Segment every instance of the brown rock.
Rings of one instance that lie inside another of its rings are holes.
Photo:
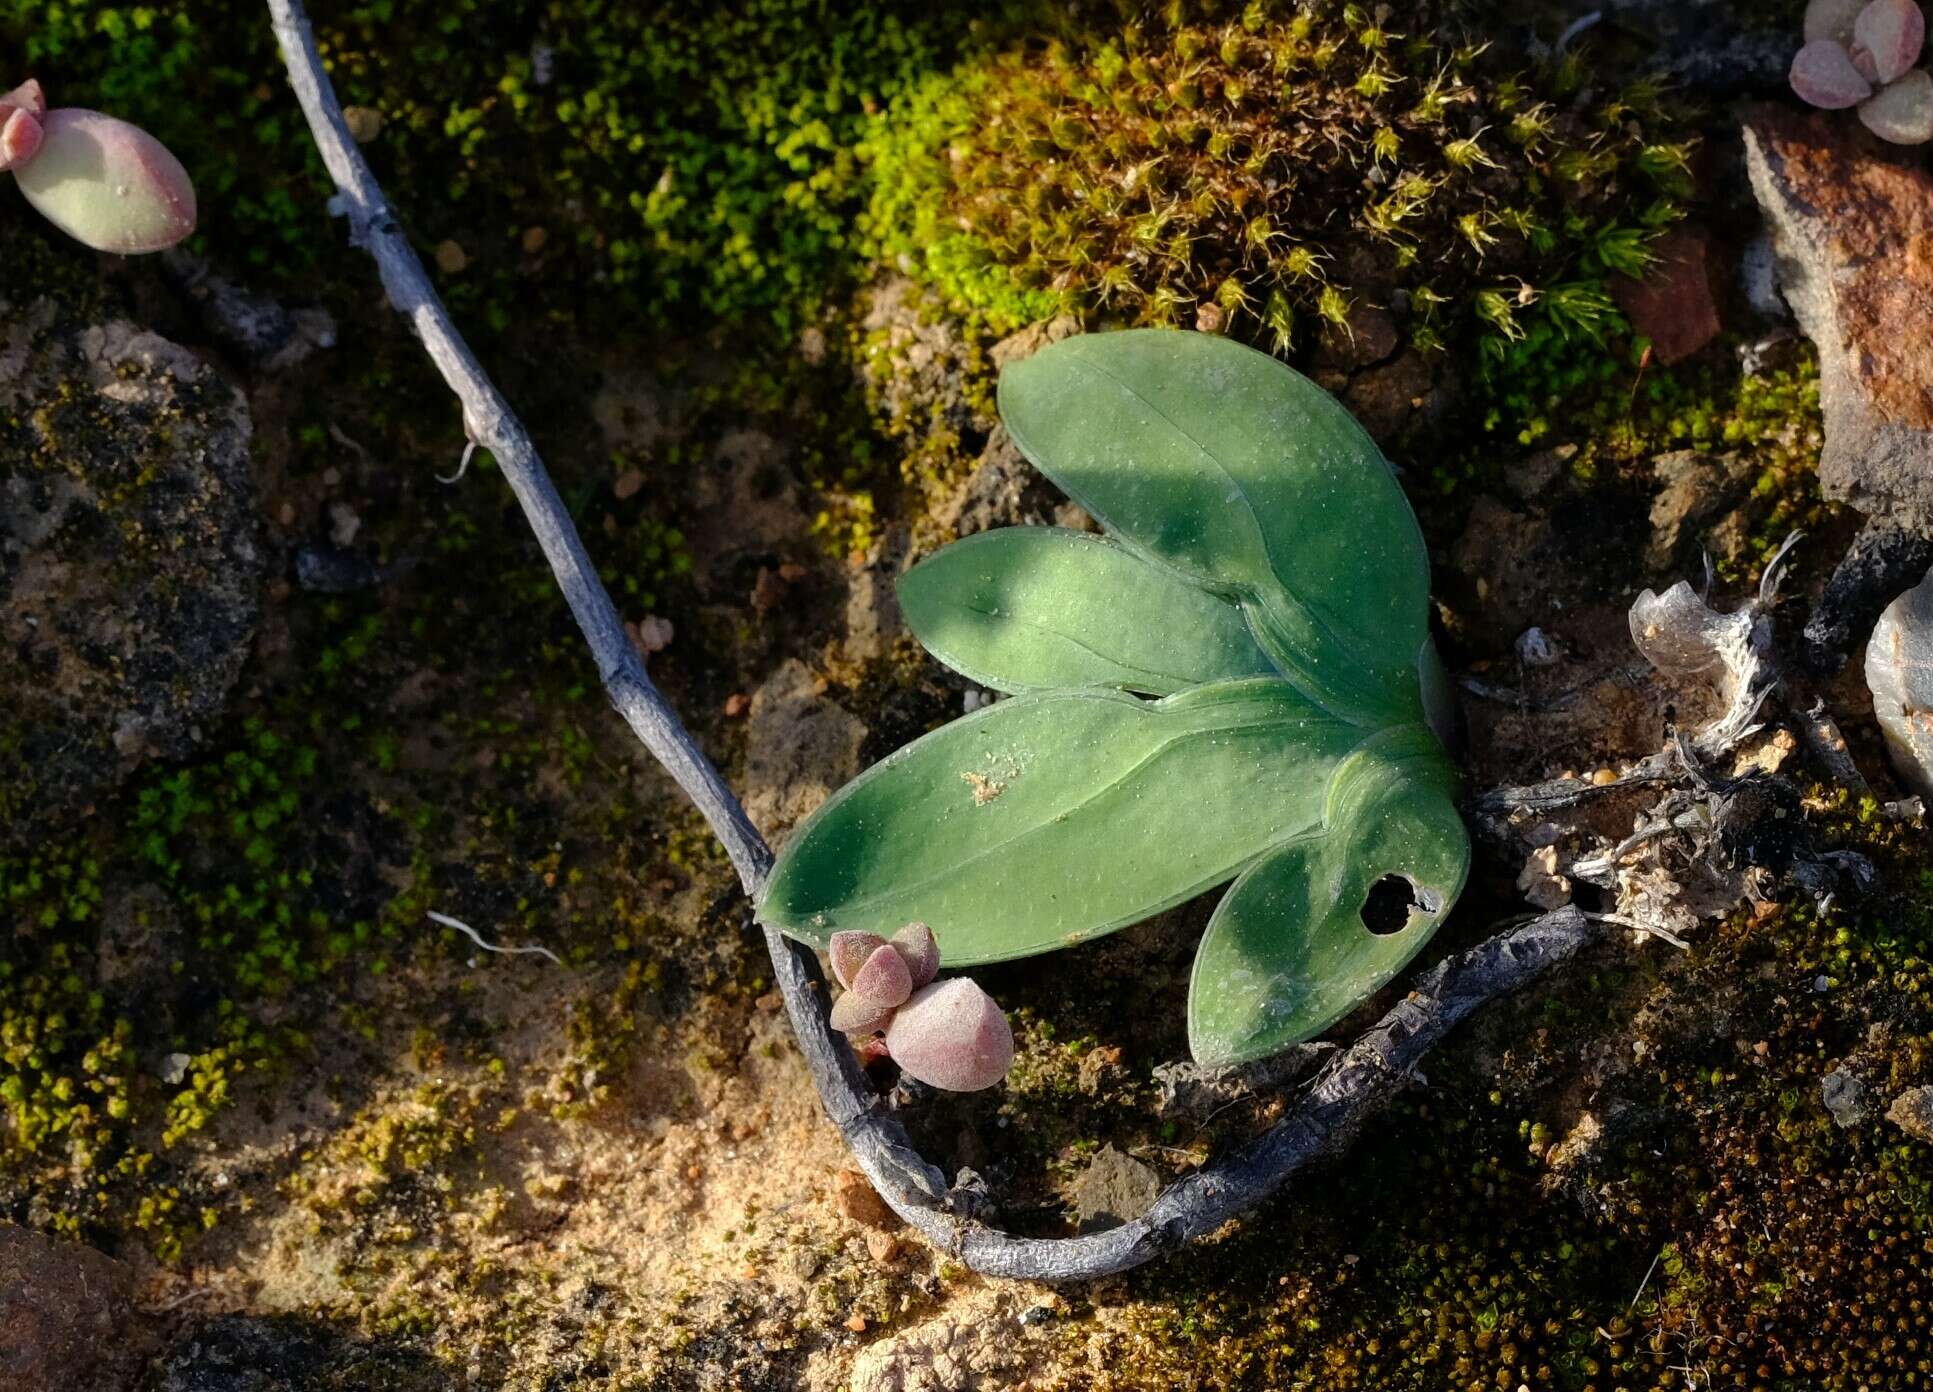
[[[1472,601],[1461,615],[1489,645],[1503,648],[1528,626],[1548,620],[1553,571],[1562,554],[1547,519],[1537,514],[1517,511],[1489,497],[1481,497],[1473,504],[1466,528],[1452,548],[1452,566],[1459,576],[1467,578]]]
[[[889,1232],[900,1227],[900,1221],[862,1172],[852,1168],[842,1168],[834,1175],[834,1200],[841,1213],[853,1221],[880,1232]]]
[[[1895,1099],[1887,1113],[1887,1118],[1908,1134],[1924,1142],[1933,1143],[1933,1086],[1922,1086],[1905,1092]]]
[[[1743,127],[1747,162],[1755,194],[1771,225],[1779,283],[1800,325],[1819,350],[1825,440],[1818,473],[1825,496],[1912,529],[1933,528],[1933,350],[1924,331],[1925,306],[1933,295],[1933,173],[1865,133],[1857,122],[1770,105],[1752,108]]]
[[[1696,451],[1675,451],[1653,460],[1652,469],[1662,486],[1650,511],[1651,537],[1644,560],[1648,573],[1674,576],[1694,562],[1700,549],[1711,552],[1717,559],[1731,560],[1730,548],[1744,545],[1750,527],[1735,525],[1721,528],[1720,524],[1749,491],[1750,470],[1740,458],[1707,456]]]
[[[1652,243],[1654,262],[1642,279],[1619,276],[1612,278],[1611,292],[1635,330],[1651,341],[1654,357],[1668,365],[1683,360],[1705,347],[1719,334],[1721,326],[1710,283],[1709,238],[1701,228],[1680,227],[1667,230]]]
[[[1004,370],[1007,366],[1031,356],[1042,348],[1077,334],[1081,329],[1077,318],[1063,315],[1031,325],[999,341],[990,349],[990,356],[996,369]]]
[[[860,748],[867,726],[818,692],[812,674],[799,660],[786,661],[752,696],[749,704],[743,799],[747,812],[768,837],[775,838],[798,823],[838,787],[858,772]]]
[[[382,112],[374,108],[353,105],[343,109],[343,116],[352,138],[358,144],[368,144],[379,138],[385,122]]]
[[[1386,364],[1356,373],[1343,393],[1344,401],[1366,429],[1379,443],[1388,443],[1412,425],[1434,419],[1450,401],[1455,390],[1445,363],[1440,373],[1421,352],[1408,351]]]
[[[131,1274],[123,1264],[80,1244],[54,1239],[21,1227],[0,1222],[0,1386],[12,1392],[108,1392],[129,1387],[150,1347],[149,1333],[130,1303]]]
[[[1395,319],[1387,310],[1359,302],[1352,306],[1346,320],[1340,324],[1324,322],[1317,350],[1318,364],[1352,370],[1384,362],[1396,353],[1402,341]]]

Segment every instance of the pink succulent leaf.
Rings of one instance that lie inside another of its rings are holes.
[[[1867,0],[1810,0],[1803,20],[1803,36],[1807,43],[1821,39],[1831,39],[1849,47],[1853,40],[1853,29],[1856,18],[1866,5]]]
[[[1882,139],[1895,144],[1916,145],[1933,141],[1933,79],[1924,68],[1909,72],[1860,105],[1858,115],[1867,128]]]
[[[828,946],[828,953],[834,977],[843,988],[850,990],[859,971],[876,950],[885,943],[885,939],[874,933],[858,931],[841,931],[833,933]]]
[[[893,1007],[881,1005],[854,991],[847,991],[833,1003],[828,1019],[834,1029],[852,1036],[868,1036],[886,1028],[894,1013]]]
[[[1864,75],[1881,84],[1893,82],[1911,69],[1921,54],[1925,37],[1925,18],[1916,0],[1872,0],[1860,12],[1854,24],[1854,39],[1850,53],[1856,68]]]
[[[868,958],[853,979],[850,992],[889,1010],[903,1005],[912,993],[913,985],[906,960],[891,943],[883,943]]]
[[[1806,44],[1794,57],[1789,77],[1791,87],[1801,99],[1816,107],[1832,110],[1849,108],[1871,96],[1873,91],[1872,83],[1857,70],[1846,48],[1833,40],[1821,39]]]
[[[40,83],[34,79],[29,79],[14,89],[0,96],[0,107],[13,107],[23,110],[36,117],[43,115],[47,109],[45,95]]]
[[[886,1048],[904,1073],[931,1086],[950,1091],[976,1091],[996,1085],[1006,1074],[1014,1058],[1014,1039],[1005,1015],[977,984],[966,978],[954,978],[925,986],[894,1014],[886,1030]]]
[[[194,231],[197,212],[195,191],[187,173],[165,146],[140,128],[98,112],[65,108],[49,110],[41,120],[43,141],[33,161],[14,171],[20,188],[30,204],[59,229],[94,250],[123,254],[153,252],[175,245]]]
[[[43,141],[43,132],[38,120],[25,109],[14,107],[0,107],[0,172],[18,169],[34,157]]]
[[[908,924],[896,932],[890,941],[904,958],[909,969],[912,989],[917,990],[929,984],[936,978],[940,963],[940,950],[931,928],[923,923],[915,922]]]

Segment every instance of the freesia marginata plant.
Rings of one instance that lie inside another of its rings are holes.
[[[1115,931],[1231,880],[1199,947],[1187,1002],[1191,1048],[1199,1063],[1218,1066],[1263,1057],[1328,1028],[1421,950],[1463,887],[1470,848],[1454,802],[1457,780],[1438,734],[1447,692],[1428,632],[1428,564],[1420,531],[1392,470],[1364,431],[1333,398],[1275,359],[1213,335],[1140,329],[1074,337],[1007,368],[999,382],[999,412],[1021,451],[1106,529],[1105,537],[1043,526],[995,530],[949,546],[904,575],[898,592],[911,629],[941,662],[1009,697],[927,735],[860,776],[804,823],[783,851],[759,907],[767,923],[822,948],[915,921],[931,925],[949,968],[1034,956]],[[1394,921],[1372,927],[1364,911],[1389,894]]]
[[[31,80],[0,96],[0,172],[10,172],[30,205],[67,235],[95,250],[123,254],[162,251],[194,232],[197,211],[194,187],[182,165],[159,141],[138,127],[96,111],[74,108],[49,108],[40,83]]]

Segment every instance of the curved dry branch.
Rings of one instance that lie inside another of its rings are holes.
[[[1278,1189],[1297,1169],[1344,1150],[1372,1112],[1399,1089],[1422,1056],[1465,1015],[1577,952],[1598,930],[1579,913],[1567,908],[1497,937],[1433,970],[1382,1022],[1330,1065],[1290,1115],[1248,1147],[1168,1188],[1148,1214],[1118,1229],[1071,1239],[1019,1239],[973,1219],[978,1194],[951,1190],[942,1172],[919,1156],[896,1117],[873,1097],[847,1044],[828,1025],[826,991],[816,954],[767,927],[763,933],[795,1032],[823,1104],[885,1202],[936,1245],[982,1273],[1043,1280],[1087,1279],[1124,1270],[1213,1230]],[[349,221],[351,241],[374,257],[391,305],[408,320],[461,406],[468,439],[493,454],[528,521],[596,660],[609,699],[636,735],[700,809],[730,857],[746,892],[756,903],[773,855],[724,780],[650,679],[529,436],[456,329],[374,177],[351,137],[300,0],[267,0],[290,81]]]

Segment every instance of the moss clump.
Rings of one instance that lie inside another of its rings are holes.
[[[412,191],[403,211],[425,250],[450,238],[464,248],[464,268],[442,276],[459,318],[529,325],[532,287],[553,292],[579,317],[686,324],[752,314],[793,321],[852,268],[851,217],[866,197],[866,174],[854,151],[874,116],[920,73],[951,62],[987,7],[889,0],[842,19],[819,0],[735,0],[719,4],[459,0],[435,7],[377,2],[317,9],[317,37],[343,101],[383,118],[367,152],[390,189]],[[327,188],[282,74],[263,10],[240,0],[167,0],[137,5],[0,0],[0,46],[24,56],[59,102],[103,107],[151,129],[178,153],[200,185],[207,243],[297,287],[341,240],[321,211]],[[191,112],[178,99],[189,85],[200,94]]]
[[[1359,306],[1398,307],[1412,343],[1433,347],[1464,326],[1512,339],[1538,314],[1570,331],[1594,332],[1612,316],[1601,275],[1642,266],[1647,233],[1671,219],[1687,185],[1688,141],[1677,133],[1658,89],[1641,83],[1589,97],[1578,58],[1531,77],[1502,72],[1480,44],[1443,41],[1430,18],[1352,4],[1255,3],[1202,9],[1210,18],[1183,22],[1179,6],[1072,41],[1013,48],[927,83],[904,103],[905,120],[868,147],[881,172],[868,223],[878,242],[1000,333],[1061,309],[1135,323],[1186,323],[1232,331],[1284,350],[1308,346],[1320,329],[1349,336]]]

